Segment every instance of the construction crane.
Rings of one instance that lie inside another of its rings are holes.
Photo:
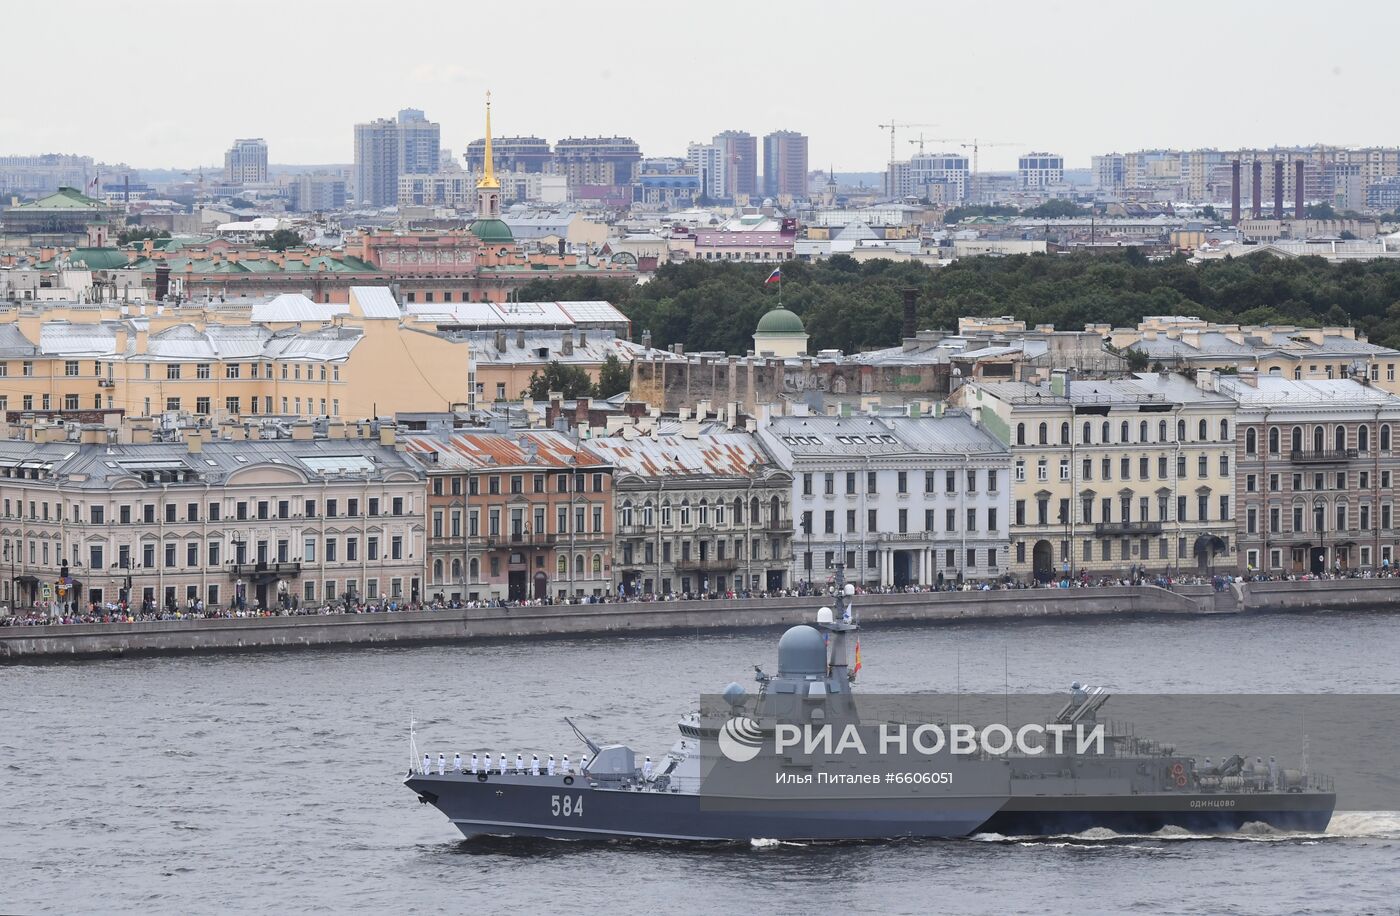
[[[993,147],[1016,146],[1025,145],[1015,141],[981,141],[974,137],[970,142],[963,142],[961,146],[965,149],[971,148],[973,152],[973,163],[972,174],[975,178],[979,171],[979,153],[981,147]]]
[[[896,131],[900,128],[925,128],[939,126],[931,123],[900,122],[892,119],[888,123],[876,125],[881,129],[890,131],[890,153],[887,167],[886,186],[886,194],[893,194],[892,182],[889,171],[896,158]]]
[[[919,136],[916,140],[907,140],[911,144],[917,144],[920,155],[925,154],[925,142],[946,143],[961,143],[968,138],[926,138],[921,132]]]

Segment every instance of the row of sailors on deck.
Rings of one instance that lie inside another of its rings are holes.
[[[585,775],[588,759],[586,755],[580,757],[575,768],[567,754],[562,756],[562,761],[557,762],[553,754],[549,755],[543,765],[538,755],[532,755],[528,768],[521,754],[516,753],[513,768],[504,753],[499,756],[499,763],[493,767],[491,755],[487,754],[480,759],[476,753],[472,753],[465,769],[471,775],[491,773],[494,768],[501,775],[509,774],[538,776],[543,775]],[[464,771],[464,762],[461,753],[455,753],[451,767],[452,772],[460,773]],[[444,776],[448,769],[445,755],[440,752],[437,757],[437,773]],[[432,772],[431,755],[423,754],[422,774],[426,775]]]

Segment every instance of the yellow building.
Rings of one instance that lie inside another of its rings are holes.
[[[1213,390],[1213,373],[1206,372],[1201,387],[1182,376],[1145,373],[1123,380],[1071,380],[1057,372],[1048,386],[1016,382],[967,382],[951,398],[1012,449],[1011,572],[1019,578],[1125,577],[1134,574],[1195,574],[1233,567],[1234,400]]]
[[[181,413],[218,418],[264,415],[360,418],[397,412],[442,409],[471,403],[473,384],[469,341],[403,315],[386,287],[355,287],[348,304],[316,303],[299,294],[284,294],[268,300],[166,306],[162,305],[74,304],[14,305],[0,315],[0,411],[66,412],[117,409],[131,416]]]

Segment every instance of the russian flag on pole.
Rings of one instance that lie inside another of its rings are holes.
[[[775,268],[765,281],[765,285],[781,281],[781,268]]]

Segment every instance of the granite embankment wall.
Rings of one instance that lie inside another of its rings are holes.
[[[811,598],[769,599],[466,609],[394,613],[0,628],[0,660],[15,661],[189,652],[450,641],[520,637],[553,637],[779,626],[812,620],[817,603]],[[1170,591],[1150,586],[1077,589],[870,595],[858,597],[861,620],[913,622],[1084,617],[1108,615],[1203,614],[1241,611],[1400,606],[1399,579],[1321,582],[1255,583],[1216,595],[1209,586],[1185,587]]]

